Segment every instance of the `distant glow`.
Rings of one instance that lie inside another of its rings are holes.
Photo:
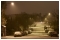
[[[44,19],[47,20],[47,18]]]
[[[3,25],[1,26],[5,27],[7,26]]]
[[[50,15],[51,15],[51,13],[47,14]]]
[[[5,25],[4,27],[6,27]]]
[[[31,19],[31,18],[30,17],[30,19]]]
[[[14,3],[12,1],[11,5],[14,6]]]

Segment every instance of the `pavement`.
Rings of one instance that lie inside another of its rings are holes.
[[[9,36],[1,37],[1,39],[59,39],[59,37],[55,37],[43,36],[27,36],[29,35],[20,37]]]

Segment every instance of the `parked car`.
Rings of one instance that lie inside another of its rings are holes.
[[[47,29],[45,29],[45,33],[48,33],[49,30]]]
[[[31,34],[32,32],[32,30],[28,30],[28,34]]]
[[[14,32],[14,37],[21,37],[22,35],[23,34],[19,31],[15,31],[17,32]]]
[[[29,28],[29,30],[33,31],[33,28]]]
[[[58,37],[58,36],[57,32],[53,31],[49,31],[48,34],[49,36],[54,37]]]
[[[22,34],[22,36],[28,35],[28,31],[23,31]]]
[[[44,30],[47,29],[46,25],[45,27],[44,25]]]

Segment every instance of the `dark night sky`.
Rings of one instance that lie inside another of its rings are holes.
[[[56,9],[59,9],[59,2],[57,1],[42,1],[44,2],[40,1],[34,1],[36,2],[32,1],[27,2],[29,1],[26,2],[26,1],[21,2],[21,1],[16,2],[15,0],[14,4],[15,4],[13,8],[10,3],[12,2],[7,2],[7,7],[6,14],[14,14],[22,12],[25,12],[30,14],[31,13],[44,13],[42,14],[48,13]]]

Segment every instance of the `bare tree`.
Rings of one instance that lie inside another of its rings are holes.
[[[55,32],[59,33],[59,10],[54,10],[51,14],[51,16],[48,20],[49,26],[50,24],[52,29],[53,27],[54,31],[57,31]]]

